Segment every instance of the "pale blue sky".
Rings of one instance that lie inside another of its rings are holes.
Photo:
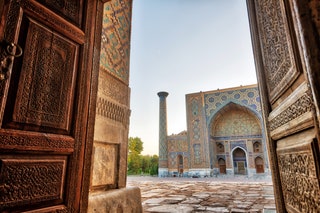
[[[131,116],[129,137],[140,137],[144,143],[144,149],[143,154],[158,154],[159,128],[159,99],[157,95],[158,91],[167,91],[169,95],[167,99],[168,135],[176,134],[186,129],[186,117],[185,94],[206,91],[256,83],[256,79],[249,27],[246,5],[245,0],[133,0],[132,32],[131,37],[130,79],[131,95]]]

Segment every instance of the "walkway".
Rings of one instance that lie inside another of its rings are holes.
[[[128,177],[128,186],[138,186],[141,190],[142,202],[143,208],[145,213],[152,212],[184,213],[193,212],[200,212],[227,213],[231,212],[244,213],[272,213],[276,212],[272,183],[270,178],[256,179],[249,179],[241,177],[224,178],[220,177],[214,178],[168,178],[146,177]]]

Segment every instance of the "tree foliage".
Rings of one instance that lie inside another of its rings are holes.
[[[132,153],[141,154],[141,153],[143,150],[143,143],[139,137],[129,137],[129,145],[128,143],[129,154]]]
[[[140,155],[143,150],[143,143],[140,138],[136,137],[131,137],[129,138],[128,151],[128,174],[138,174],[157,175],[158,173],[158,156],[156,155],[151,156],[149,155]]]

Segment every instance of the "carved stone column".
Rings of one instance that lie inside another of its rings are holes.
[[[160,99],[159,110],[159,171],[158,173],[160,177],[163,176],[167,176],[168,172],[168,162],[167,155],[168,157],[167,146],[167,115],[166,102],[166,98],[169,94],[166,92],[159,92],[158,95]]]
[[[140,188],[136,187],[126,187],[127,167],[128,140],[130,109],[129,67],[129,60],[132,0],[112,0],[104,3],[104,5],[99,7],[98,15],[102,17],[101,23],[96,24],[101,27],[101,36],[96,35],[98,42],[101,46],[99,61],[99,72],[97,90],[96,110],[94,126],[94,138],[92,150],[92,158],[90,182],[90,189],[88,205],[88,212],[97,212],[101,213],[118,212],[127,212],[138,213],[142,212]]]

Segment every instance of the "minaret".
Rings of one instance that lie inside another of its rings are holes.
[[[166,92],[159,92],[158,95],[160,99],[159,112],[159,163],[158,176],[160,177],[164,177],[168,175],[168,161],[167,136],[167,113],[166,102],[166,98],[169,94]]]

